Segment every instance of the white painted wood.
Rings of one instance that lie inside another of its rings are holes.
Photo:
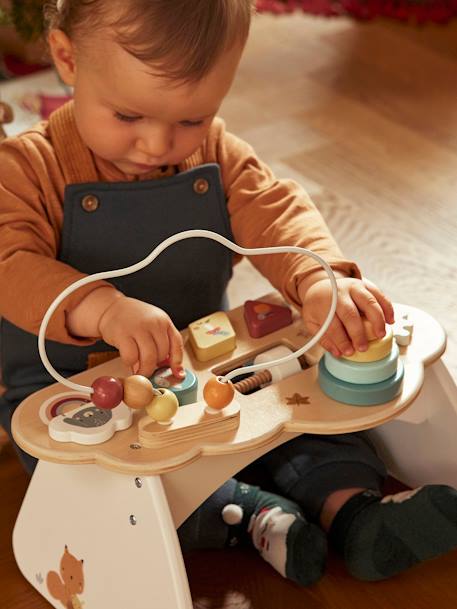
[[[98,408],[92,402],[88,402],[63,415],[60,415],[50,420],[48,424],[49,435],[53,439],[60,442],[73,442],[78,444],[89,445],[99,444],[108,440],[118,431],[126,429],[131,426],[133,415],[131,409],[122,402],[115,408],[107,412],[102,412],[102,416],[109,416],[108,421],[99,426],[83,427],[68,423],[73,420],[78,416],[81,417],[88,413],[94,418],[93,412]],[[47,406],[44,403],[42,410]]]
[[[413,487],[425,484],[448,484],[457,488],[457,444],[456,440],[457,420],[457,388],[441,359],[425,369],[424,384],[418,398],[413,403],[411,407],[394,420],[369,431],[389,470],[396,478]]]
[[[65,547],[79,560],[83,559],[85,586],[78,598],[86,609],[193,609],[180,547],[160,478],[156,476],[143,478],[141,489],[135,483],[135,477],[109,472],[93,465],[71,466],[40,461],[33,476],[17,520],[13,534],[13,545],[16,561],[25,578],[56,608],[62,609],[61,603],[51,597],[45,584],[48,571],[59,571],[59,563]],[[137,525],[130,524],[130,515],[136,516]]]

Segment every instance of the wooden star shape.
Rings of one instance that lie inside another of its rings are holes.
[[[286,401],[287,405],[295,405],[306,404],[310,404],[310,398],[307,396],[303,396],[295,392],[292,396],[288,397],[286,397]]]

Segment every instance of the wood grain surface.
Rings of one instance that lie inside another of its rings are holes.
[[[457,91],[457,21],[446,27],[430,26],[417,29],[383,21],[359,25],[345,19],[325,20],[297,15],[278,18],[262,15],[257,17],[250,42],[237,80],[222,109],[229,128],[252,144],[260,156],[272,166],[278,176],[293,178],[305,186],[320,209],[345,254],[359,263],[365,276],[377,283],[393,300],[422,308],[440,321],[448,333],[448,350],[443,359],[457,381],[457,193],[457,112],[455,102]],[[265,282],[246,260],[237,267],[230,293],[232,307],[265,291]]]

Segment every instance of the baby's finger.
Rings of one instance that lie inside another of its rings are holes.
[[[342,353],[335,343],[333,339],[332,326],[337,318],[335,318],[326,333],[321,339],[319,343],[325,350],[329,352],[335,357],[341,357]],[[314,335],[316,334],[321,326],[314,322],[307,320],[305,324],[309,332]]]
[[[329,340],[334,344],[340,353],[348,356],[354,354],[354,348],[348,333],[339,317],[339,313],[337,310],[337,314],[334,318],[325,336]]]
[[[148,333],[144,333],[136,338],[139,348],[140,354],[139,358],[140,364],[137,374],[150,377],[156,369],[158,360],[156,344],[152,336]]]
[[[123,340],[119,346],[119,353],[122,360],[125,365],[131,369],[135,375],[134,365],[138,362],[139,358],[139,349],[137,343],[132,337],[128,337]]]
[[[333,356],[337,358],[341,357],[342,353],[341,352],[331,340],[327,338],[322,338],[319,344],[327,351],[330,352]]]
[[[340,299],[337,309],[337,315],[348,337],[349,343],[355,349],[359,351],[366,351],[368,347],[368,342],[359,310],[351,297],[346,296],[344,299]],[[343,352],[347,355],[352,355],[353,351],[350,353]]]
[[[364,286],[351,289],[351,296],[359,311],[363,313],[370,322],[377,337],[382,338],[385,334],[385,322],[384,313],[376,297],[366,288]]]
[[[169,355],[170,349],[170,343],[168,333],[165,327],[161,327],[159,331],[154,331],[156,332],[150,334],[155,342],[156,347],[157,363],[167,359]]]
[[[168,331],[169,342],[170,348],[169,355],[170,365],[172,372],[175,377],[181,377],[185,376],[185,372],[182,367],[183,353],[183,343],[181,335],[176,328],[172,324]]]
[[[365,284],[367,289],[374,295],[380,305],[382,309],[384,314],[385,320],[388,324],[393,324],[395,321],[394,309],[392,303],[383,293],[376,285],[369,281],[365,280]]]

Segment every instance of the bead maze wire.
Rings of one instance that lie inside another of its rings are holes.
[[[47,357],[45,342],[45,337],[48,324],[54,312],[64,299],[80,287],[99,280],[115,278],[133,273],[142,269],[154,261],[168,247],[180,241],[192,238],[207,238],[219,243],[241,255],[252,256],[268,254],[289,253],[304,254],[316,260],[326,272],[331,282],[332,298],[328,314],[326,319],[317,333],[302,347],[294,353],[268,363],[269,367],[277,366],[299,357],[314,346],[326,332],[332,321],[336,311],[337,301],[337,285],[335,277],[331,268],[325,260],[315,253],[305,248],[294,246],[280,246],[260,248],[244,248],[213,231],[196,229],[181,232],[171,236],[158,245],[149,255],[139,262],[125,268],[93,274],[76,281],[61,292],[51,304],[45,314],[40,327],[38,338],[38,347],[40,356],[44,366],[55,380],[76,391],[92,394],[93,388],[75,383],[59,374],[54,368]],[[265,368],[265,363],[236,368],[223,376],[222,380],[226,382],[239,375]]]

